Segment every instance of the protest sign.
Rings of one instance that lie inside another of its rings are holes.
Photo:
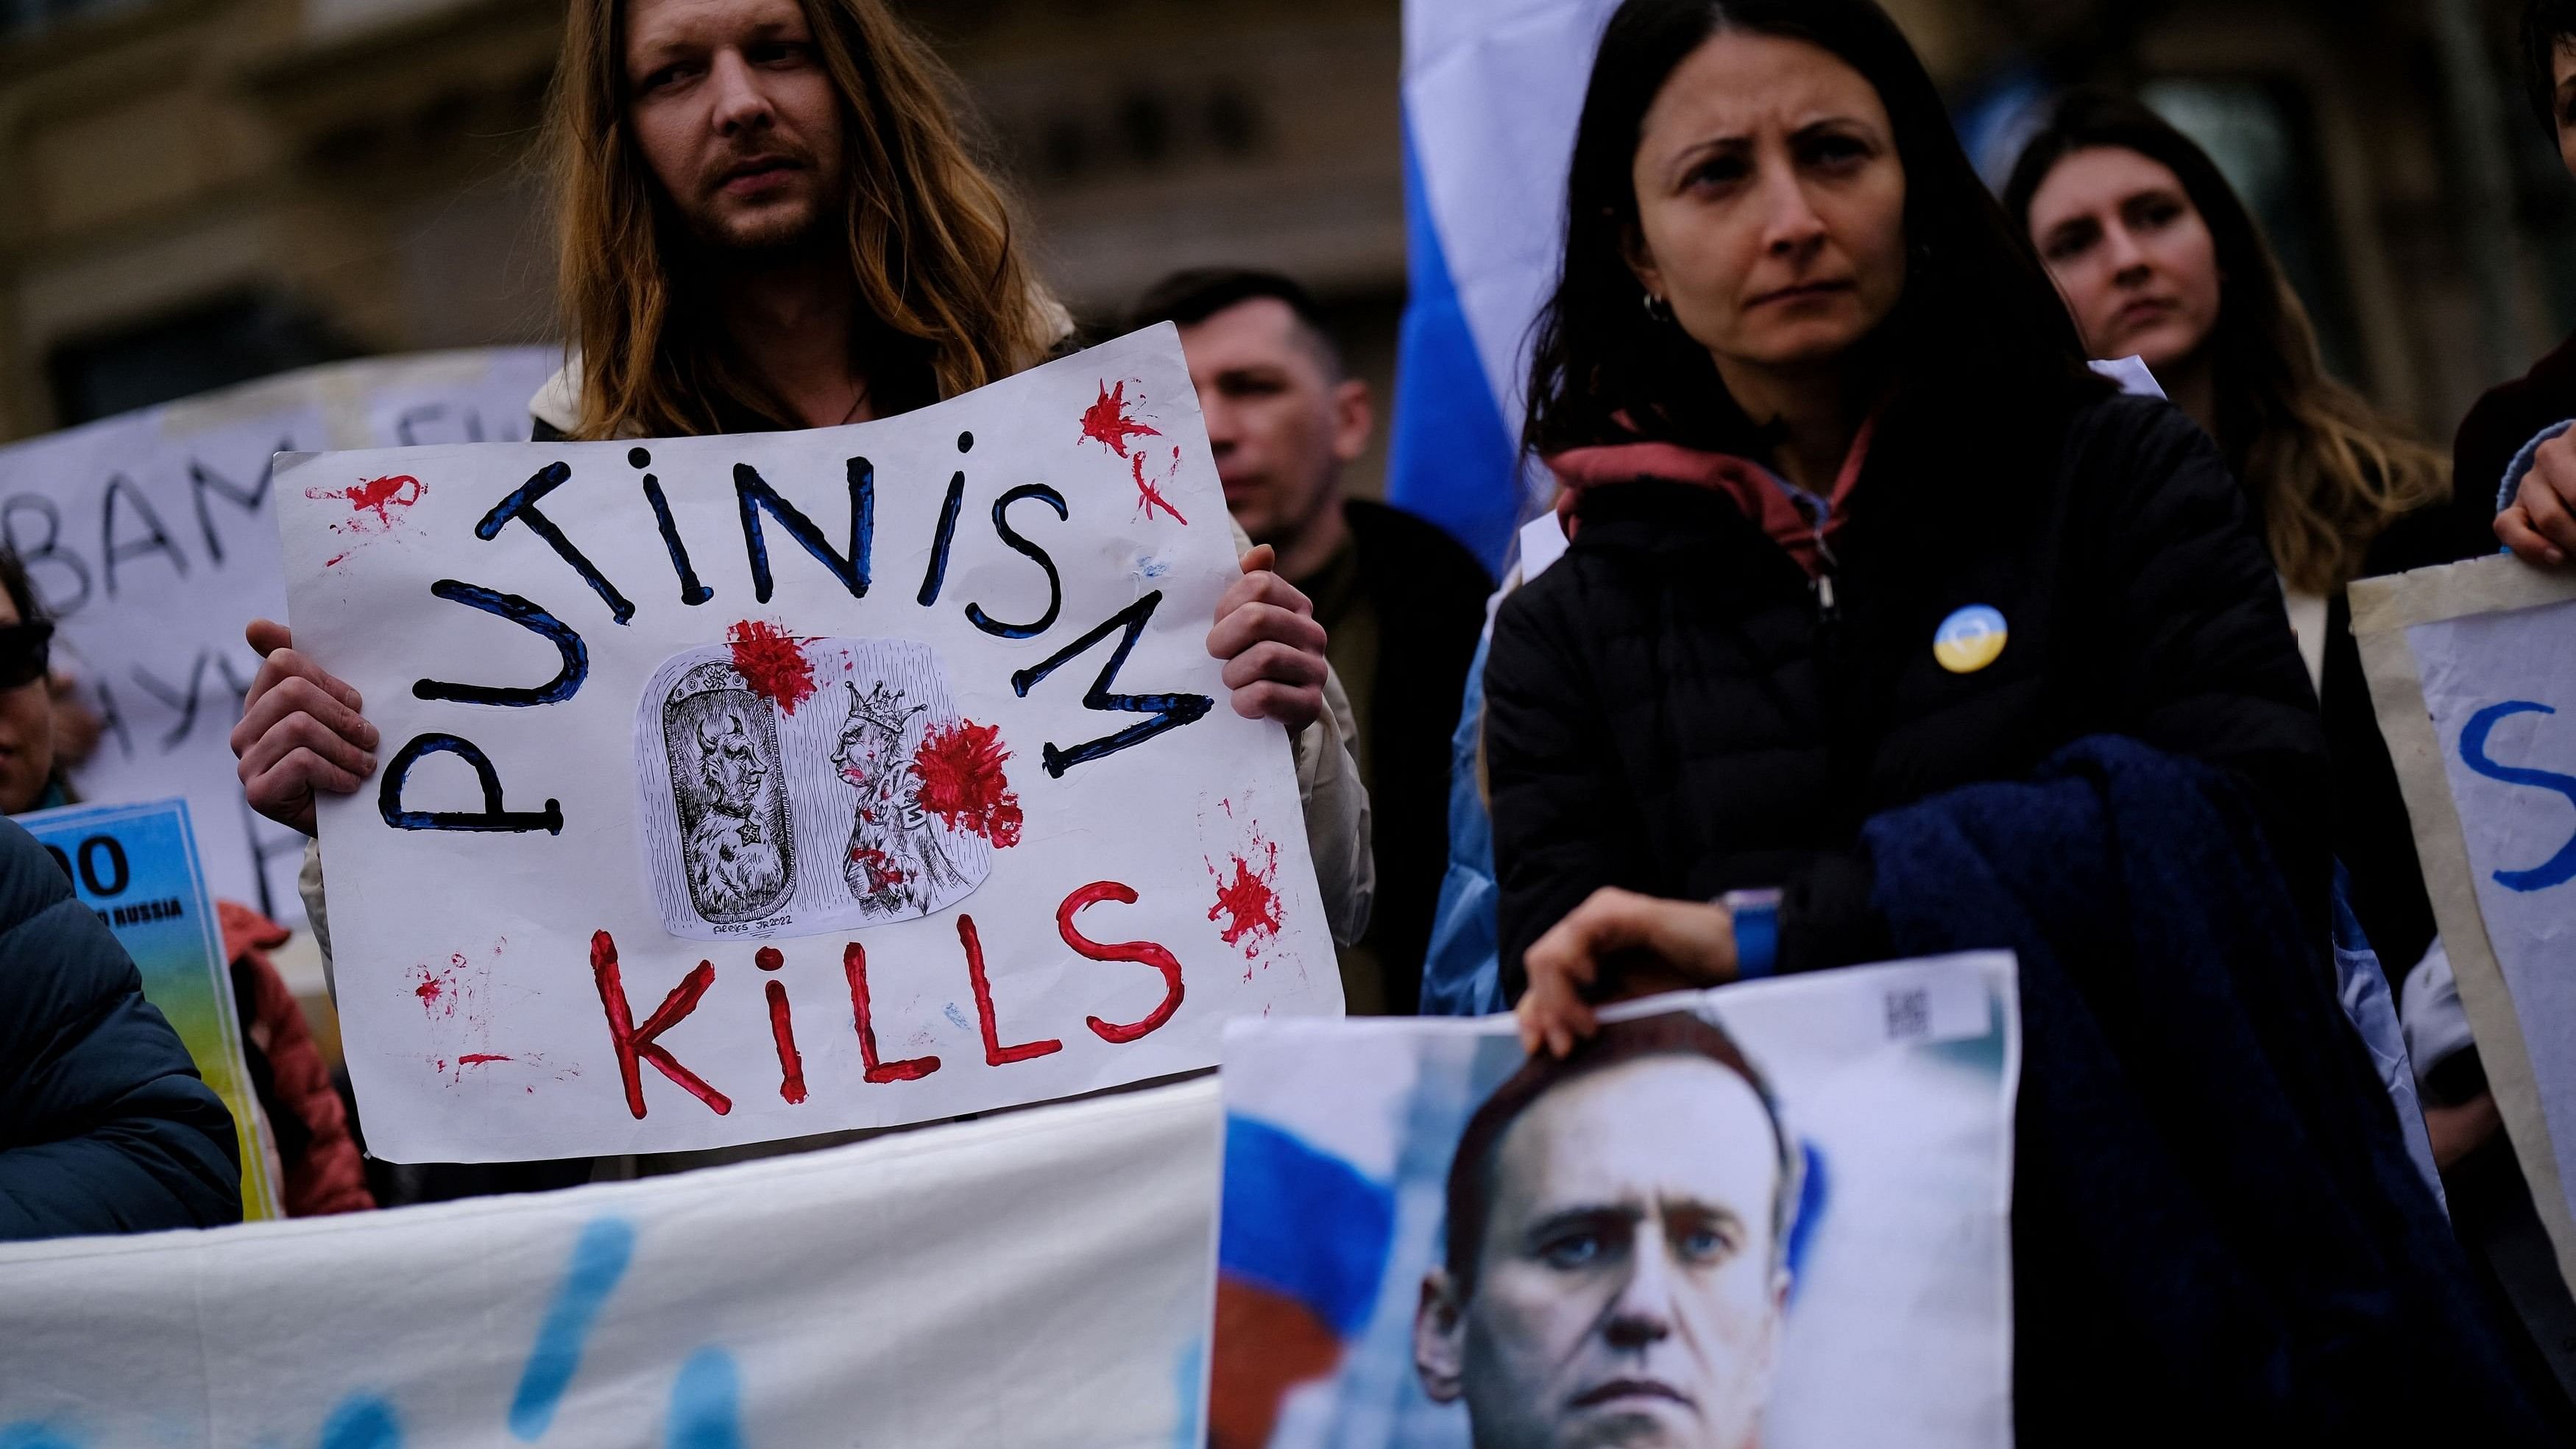
[[[1510,1018],[1241,1023],[1227,1033],[1226,1136],[1208,1425],[1216,1449],[1522,1443],[2007,1446],[2011,1443],[2010,1197],[2020,1027],[2012,957],[1980,953],[1731,986],[1607,1009],[1599,1036],[1563,1061],[1525,1058]]]
[[[2379,720],[2395,763],[2436,918],[2491,1089],[2567,1279],[2576,1280],[2576,1019],[2576,753],[2576,580],[2500,556],[2354,584],[2353,625]]]
[[[13,1449],[114,1449],[135,1445],[299,1449],[487,1449],[499,1445],[778,1449],[836,1445],[989,1445],[1028,1449],[1196,1445],[1219,1132],[1215,1083],[1201,1081],[930,1128],[814,1153],[618,1184],[204,1231],[0,1245],[0,1444]]]
[[[206,1083],[223,1099],[235,1122],[242,1164],[241,1193],[246,1219],[282,1217],[275,1153],[247,1071],[229,966],[221,951],[221,929],[204,885],[188,803],[175,799],[124,806],[74,805],[14,817],[60,864],[78,899],[110,929],[141,972],[143,995],[174,1028]]]
[[[1205,641],[1219,595],[1238,570],[1225,508],[1174,329],[1164,326],[891,420],[795,433],[609,443],[452,447],[297,458],[280,464],[281,514],[298,646],[359,690],[382,738],[379,778],[318,815],[344,1040],[372,1151],[397,1161],[495,1160],[689,1149],[942,1117],[1208,1066],[1231,1016],[1339,1010],[1339,988],[1283,729],[1237,715]]]
[[[272,506],[271,455],[281,451],[527,437],[527,400],[561,359],[555,349],[521,348],[391,358],[314,367],[0,448],[0,538],[24,561],[39,599],[60,622],[56,656],[105,723],[98,751],[73,776],[84,799],[118,802],[181,796],[191,803],[209,889],[290,924],[302,919],[294,883],[304,837],[253,816],[243,801],[227,739],[259,662],[241,636],[253,617],[283,618],[286,596]]]

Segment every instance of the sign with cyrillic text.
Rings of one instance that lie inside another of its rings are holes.
[[[1339,1010],[1339,989],[1283,730],[1236,714],[1206,641],[1218,598],[1239,567],[1177,333],[1162,327],[895,419],[805,432],[610,443],[446,447],[282,459],[278,474],[297,645],[359,690],[382,739],[376,778],[320,810],[322,857],[344,1035],[372,1150],[395,1160],[495,1160],[698,1148],[943,1117],[1212,1065],[1222,1023],[1237,1016]]]

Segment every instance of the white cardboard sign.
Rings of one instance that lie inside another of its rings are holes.
[[[120,804],[184,795],[197,829],[209,889],[292,924],[302,918],[294,884],[303,837],[253,816],[243,801],[227,739],[259,662],[242,637],[250,618],[283,616],[286,598],[273,513],[272,455],[281,451],[526,438],[528,398],[561,361],[555,350],[534,347],[410,356],[322,366],[126,414],[0,449],[0,538],[24,561],[37,596],[59,621],[58,653],[106,724],[98,751],[74,778],[84,800]]]
[[[2394,758],[2435,912],[2487,1076],[2565,1277],[2576,1284],[2576,1008],[2576,755],[2576,579],[2498,556],[2353,585],[2354,626],[2377,713]]]
[[[395,1160],[494,1160],[701,1148],[941,1117],[1210,1066],[1234,1016],[1339,1010],[1339,988],[1283,730],[1236,715],[1205,641],[1218,597],[1237,570],[1229,523],[1175,331],[1164,326],[893,420],[806,432],[611,443],[437,447],[280,460],[281,515],[297,645],[358,689],[382,735],[379,776],[319,815],[339,1005],[372,1150]]]

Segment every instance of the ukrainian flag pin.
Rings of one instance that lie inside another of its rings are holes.
[[[1944,619],[1934,635],[1933,650],[1937,662],[1951,673],[1964,674],[1975,672],[1989,666],[2007,646],[2008,629],[2002,613],[1989,605],[1971,605],[1955,611]]]

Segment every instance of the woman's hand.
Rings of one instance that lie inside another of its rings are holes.
[[[2561,567],[2576,554],[2576,429],[2545,442],[2536,451],[2534,465],[2518,483],[2515,502],[2495,518],[2494,529],[2499,539],[2527,563],[2545,567]]]
[[[315,791],[353,794],[376,769],[377,729],[359,714],[363,702],[357,691],[292,649],[290,630],[272,621],[258,620],[247,626],[246,640],[265,660],[245,697],[244,715],[229,736],[247,799],[258,813],[310,835],[315,832]]]
[[[1600,889],[1535,942],[1523,957],[1528,984],[1516,1008],[1524,1050],[1534,1054],[1543,1048],[1560,1058],[1596,1029],[1597,1021],[1585,993],[1600,979],[1603,961],[1624,952],[1648,958],[1615,963],[1616,981],[1605,1000],[1631,999],[1666,991],[1719,984],[1736,978],[1737,961],[1732,919],[1725,907],[1709,903],[1669,900],[1607,887]]]
[[[1323,710],[1323,687],[1326,676],[1326,630],[1312,618],[1312,602],[1274,571],[1275,549],[1259,544],[1241,558],[1241,576],[1221,597],[1206,645],[1211,656],[1226,663],[1222,675],[1237,713],[1249,719],[1274,718],[1294,733],[1314,721]]]

